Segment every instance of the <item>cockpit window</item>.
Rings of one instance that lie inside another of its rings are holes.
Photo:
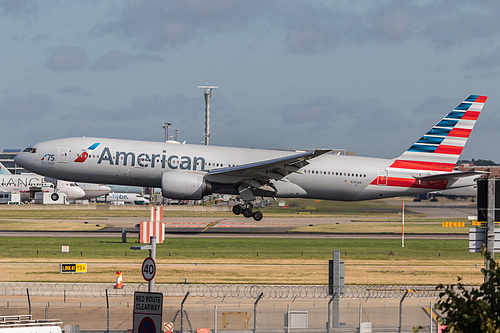
[[[32,147],[30,147],[26,148],[23,152],[34,153],[36,153],[36,148]]]

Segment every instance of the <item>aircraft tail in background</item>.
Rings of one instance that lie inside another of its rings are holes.
[[[12,173],[6,168],[5,167],[0,161],[0,175],[9,175]]]

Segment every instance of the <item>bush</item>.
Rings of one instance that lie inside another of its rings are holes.
[[[444,286],[443,284],[438,285],[436,289],[441,290],[436,308],[443,312],[443,318],[439,322],[447,326],[444,332],[464,332],[468,333],[481,332],[500,332],[500,269],[497,263],[491,258],[491,254],[483,250],[484,259],[490,262],[489,270],[481,269],[486,281],[478,287],[472,288],[468,288],[461,283],[460,276],[457,284]]]

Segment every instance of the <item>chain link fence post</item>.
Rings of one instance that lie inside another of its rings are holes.
[[[403,296],[400,301],[399,306],[399,326],[398,333],[401,333],[402,331],[402,321],[403,317],[402,310],[402,306],[403,302],[407,295],[409,291],[407,288]]]
[[[260,294],[254,303],[254,322],[253,333],[256,333],[257,331],[257,305],[260,300],[263,296],[263,293],[260,293]]]

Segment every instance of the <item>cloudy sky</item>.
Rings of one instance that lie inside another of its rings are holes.
[[[386,1],[320,0],[197,0],[61,1],[0,0],[0,148],[22,148],[39,141],[70,136],[96,136],[161,141],[164,137],[163,122],[172,122],[169,134],[178,129],[181,140],[198,144],[204,140],[204,99],[199,84],[219,85],[211,97],[211,144],[266,148],[342,148],[367,156],[394,157],[400,154],[450,110],[471,93],[490,96],[462,157],[491,159],[500,163],[500,149],[495,144],[500,124],[500,2],[491,0]]]

